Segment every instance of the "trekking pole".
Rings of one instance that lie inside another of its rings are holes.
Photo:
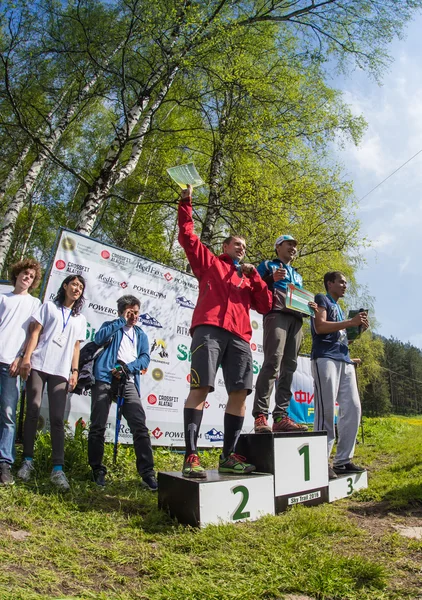
[[[15,443],[23,443],[23,431],[24,415],[24,411],[26,399],[26,382],[24,382],[23,385],[20,397],[20,403],[19,414],[18,425]]]
[[[116,421],[115,434],[113,454],[113,465],[116,465],[117,461],[118,441],[121,421],[122,415],[122,410],[124,402],[124,392],[126,381],[126,375],[123,371],[118,386],[117,400],[116,403]]]

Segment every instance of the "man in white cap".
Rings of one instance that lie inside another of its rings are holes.
[[[290,235],[280,235],[275,243],[276,258],[264,261],[256,269],[273,293],[273,301],[271,311],[265,315],[263,323],[264,331],[263,344],[264,362],[256,383],[253,413],[255,420],[255,433],[262,433],[271,432],[271,428],[268,423],[268,414],[271,394],[278,374],[275,397],[275,407],[273,413],[273,432],[288,432],[307,431],[307,426],[296,422],[289,417],[287,412],[291,397],[291,387],[293,376],[297,366],[297,359],[302,339],[302,331],[303,318],[300,313],[286,308],[287,285],[291,283],[300,288],[303,286],[302,276],[290,265],[297,254],[297,241]]]

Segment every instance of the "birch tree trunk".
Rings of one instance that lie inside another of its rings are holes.
[[[151,90],[147,96],[143,96],[141,101],[136,103],[129,112],[126,122],[117,132],[103,165],[101,172],[89,191],[83,202],[76,228],[76,231],[90,236],[99,212],[113,187],[128,177],[135,169],[141,156],[145,137],[154,113],[161,105],[172,84],[179,68],[174,67],[168,76],[165,83],[152,104],[148,105],[151,100]],[[130,141],[132,134],[141,120],[128,162],[124,166],[120,166],[119,162],[124,149]],[[158,83],[164,69],[160,69],[155,78],[154,85]]]
[[[32,143],[28,143],[23,149],[20,153],[15,163],[8,173],[8,174],[4,181],[0,185],[0,203],[4,200],[5,194],[8,188],[14,180],[19,170],[22,166],[28,154],[31,147]]]
[[[97,72],[83,88],[74,101],[67,107],[66,111],[44,143],[41,150],[29,168],[22,185],[11,200],[5,213],[0,231],[0,273],[3,268],[5,261],[13,239],[13,235],[18,217],[42,170],[49,156],[50,152],[52,153],[75,115],[78,108],[87,98],[90,92],[99,79],[101,73]],[[116,49],[112,56],[116,53]],[[52,113],[49,116],[51,119]]]

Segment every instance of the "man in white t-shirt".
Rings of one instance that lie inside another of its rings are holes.
[[[19,395],[19,370],[31,318],[41,304],[39,299],[32,296],[29,292],[37,286],[41,277],[41,269],[39,263],[32,259],[25,259],[11,266],[11,279],[15,287],[12,292],[0,295],[0,483],[4,485],[15,483],[10,469],[15,457],[14,445],[16,426],[16,411]]]
[[[148,338],[138,325],[140,308],[140,301],[132,295],[125,295],[117,300],[118,318],[104,323],[95,335],[95,343],[102,345],[109,343],[95,362],[94,369],[95,383],[91,391],[92,396],[90,427],[88,438],[88,458],[92,471],[93,479],[98,486],[105,486],[106,468],[103,463],[104,442],[107,420],[112,400],[116,398],[121,376],[120,363],[124,363],[125,369],[129,376],[124,384],[122,413],[128,424],[133,437],[137,470],[143,481],[143,487],[155,492],[158,487],[154,472],[153,456],[149,432],[145,422],[146,418],[140,395],[140,373],[147,369],[150,361]]]

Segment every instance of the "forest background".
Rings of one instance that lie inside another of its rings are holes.
[[[2,277],[7,279],[10,263],[32,254],[46,267],[58,226],[65,226],[182,270],[186,268],[186,257],[177,242],[176,214],[178,190],[165,173],[168,167],[193,161],[207,184],[195,193],[194,217],[201,240],[217,253],[223,240],[230,232],[245,235],[248,261],[255,264],[273,255],[273,242],[280,233],[290,233],[299,239],[299,254],[295,264],[310,291],[321,292],[323,273],[334,269],[344,271],[350,283],[347,301],[349,307],[371,307],[373,290],[359,289],[354,279],[367,241],[360,236],[353,189],[335,158],[335,148],[348,140],[358,145],[366,126],[364,116],[354,116],[339,91],[329,86],[327,74],[359,68],[380,82],[389,63],[388,46],[394,37],[402,37],[407,23],[422,6],[422,0],[284,0],[125,0],[21,0],[0,3],[0,268]],[[372,329],[352,345],[353,355],[362,358],[358,381],[366,414],[422,413],[422,352],[412,345],[376,336],[376,318],[371,312]],[[305,329],[304,353],[310,350],[309,329]]]

